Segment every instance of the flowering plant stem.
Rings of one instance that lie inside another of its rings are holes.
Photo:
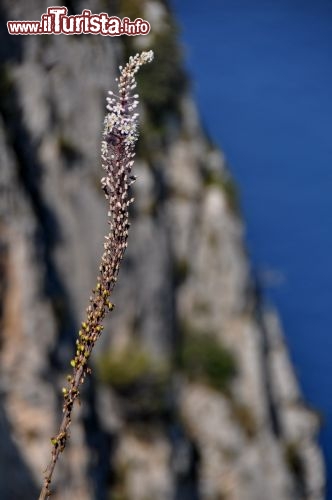
[[[134,199],[129,197],[129,187],[136,179],[131,174],[135,153],[134,149],[138,136],[137,125],[138,113],[133,113],[138,103],[138,95],[131,95],[136,85],[135,75],[141,66],[153,60],[153,52],[149,51],[130,57],[129,61],[123,69],[120,65],[120,76],[118,80],[118,95],[110,91],[107,106],[101,150],[102,165],[106,173],[101,182],[106,198],[109,202],[108,221],[110,227],[109,234],[105,236],[104,251],[102,256],[96,285],[92,292],[86,312],[86,320],[82,323],[76,342],[76,356],[71,360],[72,374],[67,377],[67,386],[62,389],[64,399],[63,408],[63,417],[57,435],[51,438],[52,448],[50,461],[45,471],[44,481],[39,500],[46,500],[51,494],[50,486],[59,455],[63,452],[69,437],[69,431],[73,406],[79,395],[80,387],[91,370],[88,366],[88,360],[95,344],[101,335],[103,328],[102,323],[108,311],[112,311],[114,306],[110,298],[117,280],[120,264],[127,246],[129,223],[128,207]]]

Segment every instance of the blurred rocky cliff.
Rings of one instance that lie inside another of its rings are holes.
[[[61,414],[61,389],[73,353],[76,333],[96,278],[106,225],[106,204],[100,186],[101,173],[99,154],[106,90],[113,88],[118,65],[129,55],[147,47],[155,50],[155,62],[142,71],[138,90],[142,97],[141,132],[136,167],[135,201],[128,249],[114,297],[116,309],[105,328],[104,336],[95,353],[93,375],[83,391],[81,407],[75,409],[70,442],[58,465],[52,499],[141,500],[317,500],[323,498],[324,473],[320,451],[316,444],[317,418],[303,403],[275,313],[264,309],[251,276],[243,241],[243,223],[239,214],[236,190],[222,155],[205,136],[184,73],[172,16],[163,0],[65,1],[71,15],[81,13],[83,8],[150,20],[153,29],[148,37],[56,36],[8,36],[5,21],[13,19],[39,19],[49,4],[40,0],[1,1],[0,150],[0,496],[2,500],[37,499],[43,469],[50,456],[50,437],[55,433]]]

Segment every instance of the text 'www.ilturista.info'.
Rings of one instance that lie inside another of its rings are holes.
[[[66,34],[64,35],[90,34],[108,36],[116,36],[127,35],[131,36],[142,35],[147,35],[150,31],[150,24],[145,20],[138,18],[132,21],[127,17],[121,19],[116,16],[110,16],[106,13],[94,14],[88,9],[84,9],[81,15],[72,15],[68,16],[68,9],[65,7],[59,7],[56,6],[47,8],[47,13],[41,15],[41,21],[30,21],[26,20],[16,21],[7,21],[8,34],[17,35]]]

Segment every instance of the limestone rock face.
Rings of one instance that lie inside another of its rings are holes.
[[[147,46],[156,52],[155,68],[140,81],[142,129],[136,166],[135,202],[127,252],[114,295],[115,311],[108,321],[93,360],[95,368],[82,393],[82,406],[75,408],[70,441],[57,467],[53,499],[201,500],[318,500],[324,498],[324,471],[321,454],[315,440],[319,420],[303,403],[276,314],[265,310],[255,291],[243,242],[243,225],[237,206],[236,193],[223,156],[205,137],[183,74],[171,16],[164,1],[119,2],[119,15],[137,15],[152,21],[156,29],[148,36],[129,39],[88,36],[7,36],[5,26],[7,19],[39,19],[45,8],[44,2],[4,1],[1,14],[0,154],[0,491],[2,500],[36,499],[50,452],[50,437],[55,434],[61,414],[61,390],[74,349],[76,333],[95,282],[106,228],[106,206],[100,186],[101,171],[99,153],[106,92],[113,84],[117,68],[125,55]],[[74,15],[89,7],[93,12],[114,11],[113,2],[78,2],[69,2]]]

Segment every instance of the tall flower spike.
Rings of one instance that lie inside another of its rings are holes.
[[[52,450],[51,460],[45,472],[44,481],[39,500],[45,500],[51,495],[50,486],[54,470],[60,454],[65,448],[69,434],[73,406],[79,395],[79,389],[90,370],[87,365],[91,352],[103,329],[102,323],[108,311],[113,311],[114,305],[110,299],[114,287],[117,280],[120,264],[127,246],[129,223],[128,207],[134,199],[129,197],[129,188],[136,178],[131,173],[135,154],[134,149],[138,136],[137,124],[138,116],[134,111],[138,104],[138,94],[132,95],[132,91],[136,86],[135,76],[140,67],[153,59],[153,52],[149,51],[130,57],[129,61],[124,68],[120,67],[120,76],[118,80],[118,96],[109,91],[107,108],[108,112],[105,118],[101,150],[102,165],[105,171],[105,175],[100,181],[109,205],[108,213],[110,229],[109,234],[105,236],[104,249],[99,270],[96,287],[93,289],[89,304],[86,310],[86,319],[81,325],[76,342],[76,356],[71,360],[72,374],[67,377],[68,386],[62,388],[64,401],[63,406],[63,418],[57,435],[51,438]]]

